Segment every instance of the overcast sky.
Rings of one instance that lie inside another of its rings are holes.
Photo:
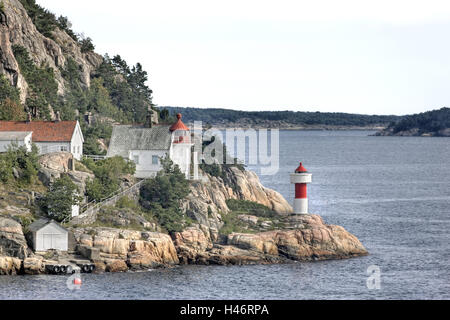
[[[161,106],[220,107],[247,110],[279,110],[345,112],[375,114],[404,114],[420,112],[450,105],[450,1],[380,0],[375,1],[349,0],[315,0],[299,1],[229,0],[225,1],[205,0],[154,1],[122,0],[79,0],[75,1],[37,0],[37,2],[54,13],[68,16],[76,33],[82,32],[93,39],[97,53],[119,54],[131,64],[141,62],[150,75],[149,86],[154,90],[154,103]]]

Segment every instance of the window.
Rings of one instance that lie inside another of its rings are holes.
[[[133,158],[133,160],[136,165],[139,164],[139,156],[138,155],[134,155]]]
[[[67,146],[60,146],[60,151],[63,152],[67,152],[68,150]]]
[[[153,155],[152,158],[152,164],[154,165],[158,165],[159,163],[159,157],[155,155]]]

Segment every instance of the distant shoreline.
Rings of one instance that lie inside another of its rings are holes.
[[[244,126],[236,124],[231,123],[226,125],[210,125],[214,128],[219,130],[234,129],[243,130],[254,129],[258,130],[263,129],[276,129],[288,131],[378,131],[383,130],[387,127],[383,126],[332,126],[322,125],[300,126],[266,126],[262,125],[248,126]],[[193,126],[193,123],[188,123],[188,125]]]

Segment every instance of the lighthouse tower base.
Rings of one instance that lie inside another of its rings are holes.
[[[296,171],[290,175],[290,182],[295,185],[295,197],[293,205],[294,214],[307,214],[308,212],[307,184],[312,183],[312,174],[308,173],[300,162],[300,167]]]
[[[295,215],[296,214],[307,214],[308,212],[308,199],[306,198],[302,199],[294,199],[294,207],[293,207]]]

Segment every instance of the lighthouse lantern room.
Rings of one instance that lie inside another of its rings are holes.
[[[307,172],[307,171],[302,165],[301,161],[299,167],[295,171],[295,172],[290,175],[290,182],[295,185],[294,213],[295,214],[307,214],[308,212],[307,184],[312,182],[312,174]]]

